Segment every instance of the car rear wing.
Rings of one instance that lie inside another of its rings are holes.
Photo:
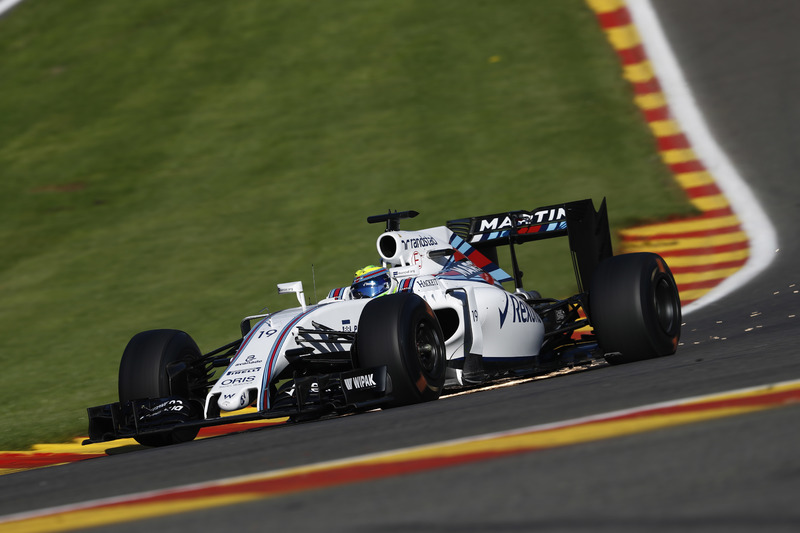
[[[601,204],[599,210],[595,210],[592,200],[586,199],[536,209],[532,211],[514,211],[447,221],[446,226],[468,243],[497,264],[497,246],[510,246],[514,282],[517,289],[522,289],[522,273],[517,263],[515,246],[532,241],[568,236],[579,292],[584,292],[589,289],[593,273],[600,262],[613,255],[605,198]]]

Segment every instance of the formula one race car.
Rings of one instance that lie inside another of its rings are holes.
[[[437,399],[445,388],[467,387],[501,378],[536,374],[603,358],[614,365],[675,353],[682,325],[680,302],[674,278],[662,257],[648,253],[612,255],[605,200],[597,212],[589,199],[525,211],[517,211],[450,221],[443,226],[416,231],[400,230],[400,220],[417,216],[415,211],[393,212],[368,218],[368,222],[387,224],[376,243],[381,264],[360,270],[350,286],[332,290],[324,301],[307,305],[301,282],[278,284],[279,293],[295,293],[301,306],[242,319],[241,338],[203,355],[189,335],[177,330],[150,330],[135,335],[124,350],[119,371],[119,402],[89,409],[89,444],[131,436],[144,445],[157,446],[192,440],[202,427],[263,418],[287,417],[300,420],[390,406],[399,406]],[[568,237],[578,288],[577,295],[561,300],[541,297],[537,292],[524,290],[516,250],[523,243],[560,236]],[[510,257],[511,275],[499,267],[498,248]],[[214,380],[216,367],[226,369]],[[515,285],[511,292],[502,284]]]

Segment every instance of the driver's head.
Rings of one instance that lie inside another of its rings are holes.
[[[380,295],[388,291],[391,285],[389,274],[386,268],[370,265],[357,271],[351,287],[351,296],[356,299],[365,298],[372,298]]]

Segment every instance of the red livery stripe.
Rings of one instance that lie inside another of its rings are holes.
[[[490,264],[492,262],[481,253],[476,250],[468,255],[468,259],[479,268],[482,268]]]

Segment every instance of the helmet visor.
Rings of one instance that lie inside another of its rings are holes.
[[[390,285],[388,276],[383,275],[354,283],[351,289],[351,293],[354,298],[372,298],[383,293],[389,289]]]

